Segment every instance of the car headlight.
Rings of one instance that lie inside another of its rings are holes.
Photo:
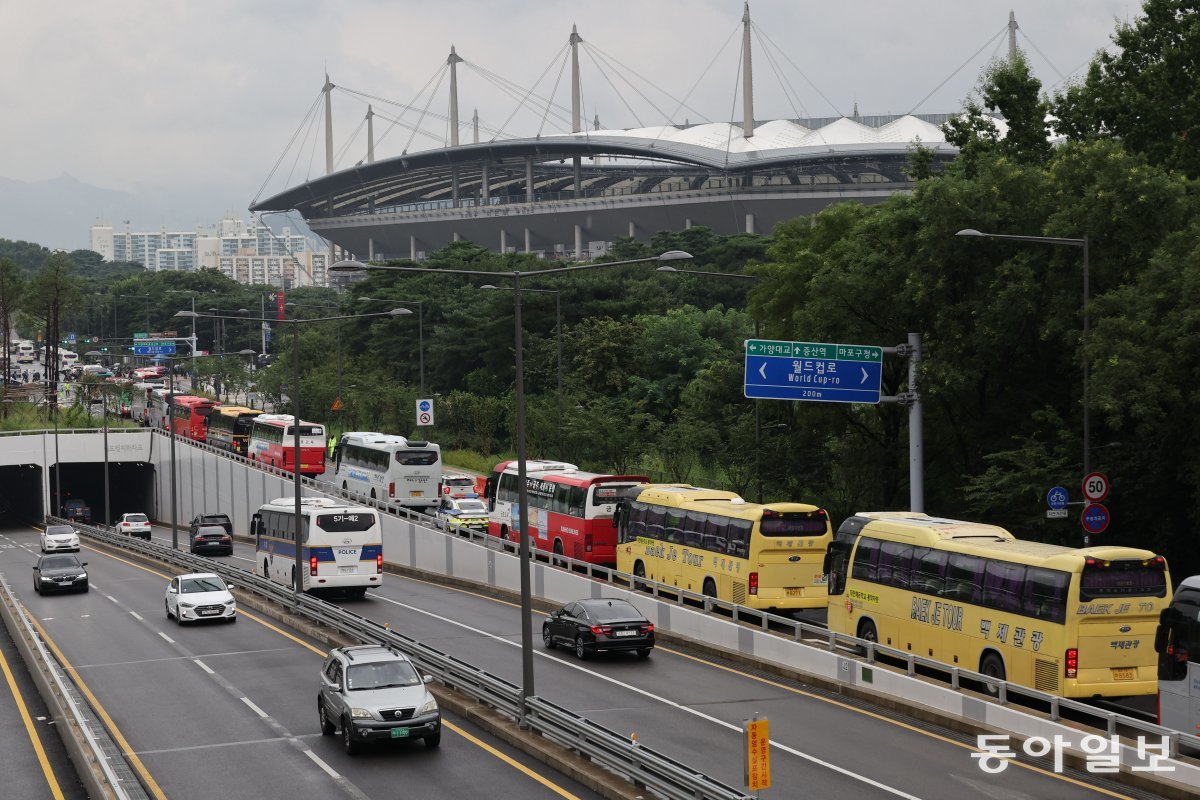
[[[421,706],[417,712],[418,715],[421,715],[438,711],[438,705],[436,699],[431,697],[428,701]]]
[[[183,608],[187,608],[189,609],[194,608],[195,604],[191,602],[180,601],[179,605]]]
[[[351,717],[355,719],[373,719],[372,714],[367,709],[361,708],[351,708]]]
[[[232,599],[225,601],[224,605],[229,608],[236,608],[236,600]]]

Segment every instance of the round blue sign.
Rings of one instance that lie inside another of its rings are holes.
[[[1088,532],[1094,534],[1098,534],[1104,532],[1107,528],[1110,522],[1110,515],[1108,509],[1103,504],[1097,503],[1092,503],[1085,507],[1081,516],[1081,522],[1084,529]]]
[[[1051,488],[1047,494],[1046,499],[1048,506],[1052,509],[1059,510],[1067,507],[1068,497],[1067,490],[1059,485]]]
[[[429,411],[431,407],[431,403],[427,400],[422,400],[419,404],[419,409],[422,411]]]

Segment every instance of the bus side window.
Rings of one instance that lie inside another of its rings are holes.
[[[853,569],[853,578],[875,582],[877,576],[877,566],[879,553],[880,541],[876,539],[862,537],[859,542],[854,558]]]
[[[831,542],[825,559],[824,570],[828,575],[828,594],[834,596],[843,594],[845,590],[849,557],[858,534],[839,531],[835,539]]]
[[[727,544],[726,551],[728,555],[744,558],[749,555],[749,544],[753,525],[753,521],[731,518],[727,530]]]
[[[260,514],[254,514],[251,521],[251,535],[255,537],[259,536],[261,533],[261,526],[262,518]]]
[[[913,547],[900,542],[883,542],[881,548],[876,579],[880,583],[899,588],[908,589],[910,581],[909,576]]]
[[[728,530],[731,522],[730,518],[711,514],[704,532],[702,546],[704,550],[720,553],[725,552]]]
[[[685,516],[685,512],[678,509],[672,509],[668,508],[666,511],[663,526],[663,538],[670,543],[681,544],[683,536],[682,528]]]
[[[1026,566],[1002,561],[988,560],[985,569],[983,588],[983,604],[988,607],[1003,611],[1017,613],[1021,611],[1020,595],[1023,589],[1026,572]]]
[[[661,540],[665,539],[664,523],[665,519],[665,510],[662,506],[648,505],[645,518],[644,535],[649,538],[657,540]]]
[[[1064,622],[1070,578],[1068,573],[1044,568],[1030,567],[1027,571],[1025,588],[1022,594],[1022,613],[1040,619],[1058,623]]]
[[[568,487],[569,491],[567,498],[567,508],[564,512],[575,517],[583,517],[587,491],[586,487]]]
[[[704,532],[708,519],[708,514],[697,511],[688,511],[685,516],[682,533],[682,542],[685,547],[698,548],[702,546]]]
[[[946,571],[945,588],[944,596],[970,604],[979,604],[982,594],[983,567],[984,563],[982,558],[955,553],[950,555]]]
[[[915,591],[936,596],[942,595],[944,591],[944,573],[949,554],[947,552],[929,548],[915,548],[913,557],[912,566],[911,589]]]

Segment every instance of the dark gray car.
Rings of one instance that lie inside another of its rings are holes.
[[[192,530],[190,541],[190,553],[198,554],[232,555],[233,551],[232,539],[223,527],[216,525],[202,525]]]
[[[88,592],[88,575],[86,569],[87,562],[81,562],[76,555],[69,554],[50,554],[41,556],[33,567],[33,580],[35,592],[40,594],[50,592]]]

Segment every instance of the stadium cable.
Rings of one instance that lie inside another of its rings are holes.
[[[508,125],[519,110],[524,107],[529,97],[545,77],[554,63],[552,59],[532,87],[528,91],[522,100],[519,101],[517,106],[501,126],[502,129],[506,129]],[[559,52],[564,52],[569,46],[569,44],[564,44]],[[547,112],[553,100],[552,95],[550,99],[547,103]],[[495,142],[495,136],[491,141]]]
[[[724,155],[724,167],[728,167],[732,137],[734,127],[733,122],[733,117],[735,112],[738,95],[738,88],[741,84],[741,68],[743,64],[743,46],[739,45],[737,65],[734,88],[732,93],[731,108],[727,130],[727,142]]]
[[[690,109],[686,104],[688,100],[719,58],[728,47],[733,38],[741,27],[740,23],[733,28],[730,34],[706,67],[685,95],[671,115],[666,118],[671,121],[679,111],[686,107]],[[652,141],[652,145],[658,141],[664,130],[660,130]],[[697,112],[701,119],[708,120],[708,117]]]
[[[686,96],[683,101],[679,101],[671,94],[661,87],[656,85],[633,69],[623,63],[610,54],[597,47],[592,46],[604,61],[612,69],[614,64],[622,70],[635,76],[670,100],[678,103],[675,113],[684,108],[702,118],[706,118],[704,114],[696,109],[686,105]],[[638,90],[634,84],[622,75],[622,79],[642,97],[671,125],[674,115],[668,116],[647,96]]]
[[[805,81],[830,107],[837,116],[847,116],[837,109],[837,106],[832,102],[826,96],[800,68],[790,59],[785,51],[771,39],[769,35],[756,24],[752,22],[752,29],[770,44]]]
[[[393,106],[400,110],[400,116],[393,117],[376,111],[375,115],[385,121],[408,130],[414,130],[415,126],[402,121],[403,113],[412,110],[417,110],[416,106],[406,104],[387,98],[356,90],[345,89],[346,92],[365,105],[368,99],[390,106]],[[438,136],[429,130],[417,129],[420,133],[432,139],[436,140]],[[428,116],[438,119],[448,119],[448,117],[433,111],[429,111]],[[425,93],[423,88],[421,94]]]
[[[568,58],[567,57],[568,54],[564,52],[564,55],[556,79],[555,83],[550,96],[553,98],[557,93],[558,88],[561,82],[561,78],[566,66]],[[547,105],[537,132],[536,138],[540,138],[545,125],[546,119],[549,113],[549,105]]]
[[[976,59],[983,50],[990,45],[1000,37],[1006,35],[1008,31],[1008,26],[1006,23],[992,38],[987,41],[965,61],[907,112],[910,115],[914,114],[923,104],[969,64]]]
[[[341,149],[335,156],[334,161],[334,166],[335,170],[338,168],[350,147],[356,140],[359,134],[366,123],[365,114],[357,126],[354,130]]]
[[[514,100],[521,102],[520,96],[526,94],[544,104],[549,104],[553,109],[552,113],[565,124],[569,119],[570,109],[560,105],[504,77],[485,68],[464,60],[462,63],[498,88]]]
[[[322,92],[318,92],[316,97],[294,132],[291,138],[277,159],[254,198],[254,203],[260,198],[268,183],[278,169],[284,158],[307,121],[314,111],[320,101]]]
[[[773,55],[757,28],[751,28],[757,37],[764,55],[783,91],[797,119],[801,118],[801,110],[805,111],[803,116],[808,116],[807,112],[795,89],[788,83],[783,75],[777,60]]]
[[[1029,36],[1025,34],[1023,29],[1018,28],[1018,31],[1024,40],[1028,42],[1031,47],[1038,53],[1051,69],[1059,77],[1059,83],[1065,82],[1066,78],[1049,59],[1037,46]]]
[[[615,94],[629,112],[639,127],[646,127],[636,112],[613,82],[590,48],[584,48],[586,53]]]

